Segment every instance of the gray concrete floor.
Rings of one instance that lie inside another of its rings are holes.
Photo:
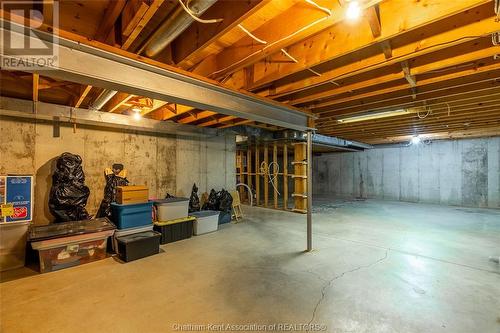
[[[217,232],[162,246],[164,253],[122,265],[112,258],[78,267],[36,276],[26,269],[1,274],[1,332],[169,332],[179,328],[177,324],[320,324],[328,332],[496,332],[500,332],[500,267],[487,259],[491,255],[500,255],[500,211],[376,201],[349,202],[320,198],[316,200],[314,218],[314,252],[305,253],[305,216],[258,208],[245,208],[246,217],[244,223],[225,225]]]

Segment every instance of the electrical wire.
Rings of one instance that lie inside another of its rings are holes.
[[[307,68],[307,70],[318,76],[322,76],[322,74],[310,68]]]
[[[243,186],[248,189],[250,200],[250,206],[253,206],[253,193],[250,187],[246,184],[242,183],[238,183],[237,185],[236,183],[236,189],[239,186]]]
[[[298,63],[298,60],[289,54],[285,49],[281,49],[281,50],[285,56],[286,55],[289,58],[295,63]]]
[[[237,66],[245,61],[258,54],[263,52],[269,48],[277,44],[289,39],[318,24],[328,19],[329,19],[330,15],[324,17],[314,21],[290,34],[268,44],[266,46],[259,50],[250,54],[247,56],[222,69],[213,72],[209,75],[212,76],[224,72],[233,67]],[[307,3],[311,3],[309,1],[305,0]]]
[[[374,67],[380,66],[381,62],[376,64],[364,67],[361,69],[338,75],[326,81],[320,82],[313,84],[308,85],[308,88],[312,88],[320,86],[332,81],[336,81],[343,78],[347,76],[356,75],[357,71],[363,73],[369,70]],[[436,44],[426,47],[419,49],[419,53],[420,52],[430,49],[455,43],[465,40],[482,38],[486,37],[491,36],[491,33],[485,33],[487,34],[472,36],[465,36],[449,41]],[[295,90],[290,90],[285,93],[281,93],[278,95],[269,95],[268,98],[273,98],[286,96],[294,93],[298,91],[297,89]],[[398,60],[407,56],[408,55],[403,55],[399,56],[393,57],[384,62],[398,62]]]
[[[330,16],[332,15],[332,11],[329,9],[325,7],[321,6],[315,2],[311,0],[304,0],[308,3],[323,11],[329,15]]]
[[[440,91],[449,90],[453,88],[457,88],[464,87],[480,83],[484,83],[498,80],[500,78],[496,77],[495,78],[491,78],[467,83],[450,86],[442,88],[435,89],[423,92],[417,92],[416,96],[420,96]],[[378,104],[382,102],[388,102],[411,96],[412,95],[404,95],[406,96],[401,96],[389,98],[378,100],[371,102],[367,102],[362,105],[366,107],[373,104]],[[341,111],[359,107],[356,105],[346,107],[334,109],[337,111]],[[410,102],[406,103],[391,105],[391,107],[401,107],[405,105],[410,105],[416,102]],[[498,87],[492,87],[479,90],[478,91],[493,89],[498,89]],[[379,108],[371,109],[372,111],[379,110],[386,108],[387,107],[381,107]],[[319,111],[318,114],[321,114],[326,112],[330,112],[332,110],[326,110],[324,111]],[[423,100],[419,100],[422,102],[427,101],[432,98]],[[464,93],[458,93],[449,96],[459,95]],[[323,108],[328,106],[319,106]]]
[[[265,175],[263,176],[267,176],[269,177],[269,181],[277,194],[281,195],[276,186],[275,185],[275,180],[277,179],[279,172],[279,164],[275,162],[270,162],[272,163],[268,164],[264,161],[263,161],[260,166],[260,172]],[[269,173],[269,169],[273,166],[273,173],[272,175]]]
[[[425,108],[427,112],[425,115],[422,115],[420,114],[420,110],[417,110],[417,115],[419,119],[424,119],[431,114],[431,108],[429,107],[425,107]]]
[[[178,0],[179,3],[188,15],[189,15],[196,21],[201,23],[208,24],[222,22],[223,20],[222,18],[216,19],[207,19],[209,20],[202,19],[195,15],[195,13],[190,9],[186,6],[182,0]]]
[[[259,38],[254,35],[248,30],[245,28],[240,24],[238,24],[238,27],[250,37],[259,43],[263,44],[267,44],[267,41],[265,41]]]

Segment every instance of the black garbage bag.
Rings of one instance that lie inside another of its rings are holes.
[[[205,210],[212,210],[217,211],[218,209],[217,193],[213,188],[210,192],[210,193],[207,200],[204,204],[202,209]]]
[[[200,211],[200,201],[197,193],[198,191],[198,189],[195,183],[194,182],[192,189],[189,202],[189,213],[193,212]]]
[[[86,220],[91,218],[85,208],[90,192],[89,188],[85,184],[85,178],[82,166],[82,160],[80,156],[65,152],[57,160],[56,165],[56,169],[52,177],[52,185],[49,200],[49,209],[51,213],[55,218],[56,223],[62,222]]]
[[[218,209],[222,212],[231,212],[233,199],[230,193],[223,189],[218,193],[218,198],[219,202],[217,203],[219,204]]]
[[[129,182],[126,178],[126,171],[123,170],[123,164],[113,164],[112,169],[106,169],[105,172],[106,185],[104,191],[104,196],[102,200],[96,217],[107,217],[111,219],[112,215],[111,204],[112,202],[116,202],[116,192],[118,186],[127,186]]]

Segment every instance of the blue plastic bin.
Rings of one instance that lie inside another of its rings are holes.
[[[148,225],[152,224],[152,201],[147,203],[132,204],[128,204],[122,205],[123,204],[112,203],[112,215],[114,224],[120,229],[134,228]]]
[[[232,218],[232,214],[231,211],[229,212],[220,212],[218,219],[218,223],[219,225],[222,224],[230,223]]]

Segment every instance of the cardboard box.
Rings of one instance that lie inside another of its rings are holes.
[[[149,192],[147,186],[119,186],[117,189],[116,203],[121,204],[128,204],[143,203],[148,202],[149,196]]]

